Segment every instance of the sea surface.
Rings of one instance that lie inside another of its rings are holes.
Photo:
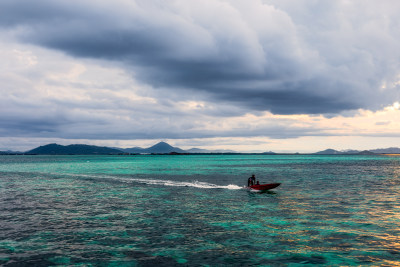
[[[400,266],[400,156],[328,156],[306,155],[133,155],[129,156],[0,156],[0,265],[9,266],[199,266],[299,266],[305,265],[328,266]],[[248,178],[253,172],[261,183],[281,182],[281,186],[266,193],[250,191],[244,188]]]

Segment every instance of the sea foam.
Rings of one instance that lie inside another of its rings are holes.
[[[129,181],[142,183],[152,185],[162,185],[166,186],[185,187],[191,187],[209,189],[228,189],[233,190],[242,189],[242,187],[233,184],[225,185],[218,185],[205,182],[195,181],[190,182],[178,181],[167,180],[149,179],[124,179]]]
[[[96,178],[116,180],[127,183],[139,183],[151,185],[171,186],[178,187],[189,187],[209,189],[225,189],[234,190],[243,189],[244,187],[232,184],[226,185],[218,185],[210,183],[197,181],[185,182],[187,181],[180,181],[166,180],[154,179],[148,178],[150,179],[138,178],[127,178],[111,176],[85,175],[79,174],[81,175],[70,175],[76,177],[83,177],[92,179]]]

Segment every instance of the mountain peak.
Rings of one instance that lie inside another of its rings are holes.
[[[342,154],[341,152],[333,149],[328,149],[321,151],[320,151],[313,154],[326,155],[331,155]]]
[[[162,141],[163,142],[160,142],[150,147],[151,148],[173,148],[172,146],[167,143]]]
[[[146,152],[151,153],[167,153],[176,152],[181,153],[186,152],[181,149],[176,147],[174,147],[165,142],[160,142],[148,148],[147,147]]]
[[[185,151],[177,147],[174,147],[165,142],[162,141],[152,146],[147,148],[143,148],[137,147],[133,148],[121,149],[122,150],[125,152],[132,153],[147,153],[162,154],[174,152],[180,153],[184,153]]]

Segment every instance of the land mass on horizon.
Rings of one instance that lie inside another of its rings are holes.
[[[22,154],[39,155],[107,155],[130,154],[207,154],[230,154],[234,153],[243,154],[263,154],[267,155],[284,154],[301,154],[299,153],[276,153],[271,151],[258,153],[243,153],[230,150],[210,150],[197,148],[193,148],[185,150],[178,147],[174,147],[165,142],[160,142],[150,147],[146,148],[137,147],[127,148],[106,147],[82,144],[74,144],[65,146],[53,143],[38,147],[25,152],[5,151],[0,151],[0,155]],[[357,150],[348,150],[340,151],[332,149],[328,149],[313,153],[301,153],[304,154],[327,155],[363,155],[386,154],[400,154],[400,148],[394,147],[389,148],[375,149],[361,151]]]

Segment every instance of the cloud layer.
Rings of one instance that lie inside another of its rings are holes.
[[[2,142],[10,143],[14,140],[25,140],[29,144],[45,143],[49,140],[92,140],[96,142],[118,140],[156,140],[174,139],[186,144],[207,139],[207,143],[235,140],[239,142],[256,138],[257,142],[286,139],[329,136],[362,135],[367,136],[398,137],[399,128],[398,117],[400,94],[400,2],[388,1],[357,1],[221,0],[165,1],[131,0],[99,1],[1,0],[0,6],[0,150],[4,150]]]
[[[399,71],[400,24],[397,12],[400,4],[392,1],[371,2],[359,1],[334,1],[249,1],[236,0],[228,1],[123,1],[51,1],[5,0],[0,3],[0,26],[20,41],[64,52],[74,57],[111,61],[122,65],[140,81],[161,90],[180,90],[180,98],[189,98],[193,94],[204,100],[216,103],[222,102],[241,107],[250,111],[269,111],[276,114],[333,114],[361,108],[373,110],[381,109],[399,99],[398,79]]]

